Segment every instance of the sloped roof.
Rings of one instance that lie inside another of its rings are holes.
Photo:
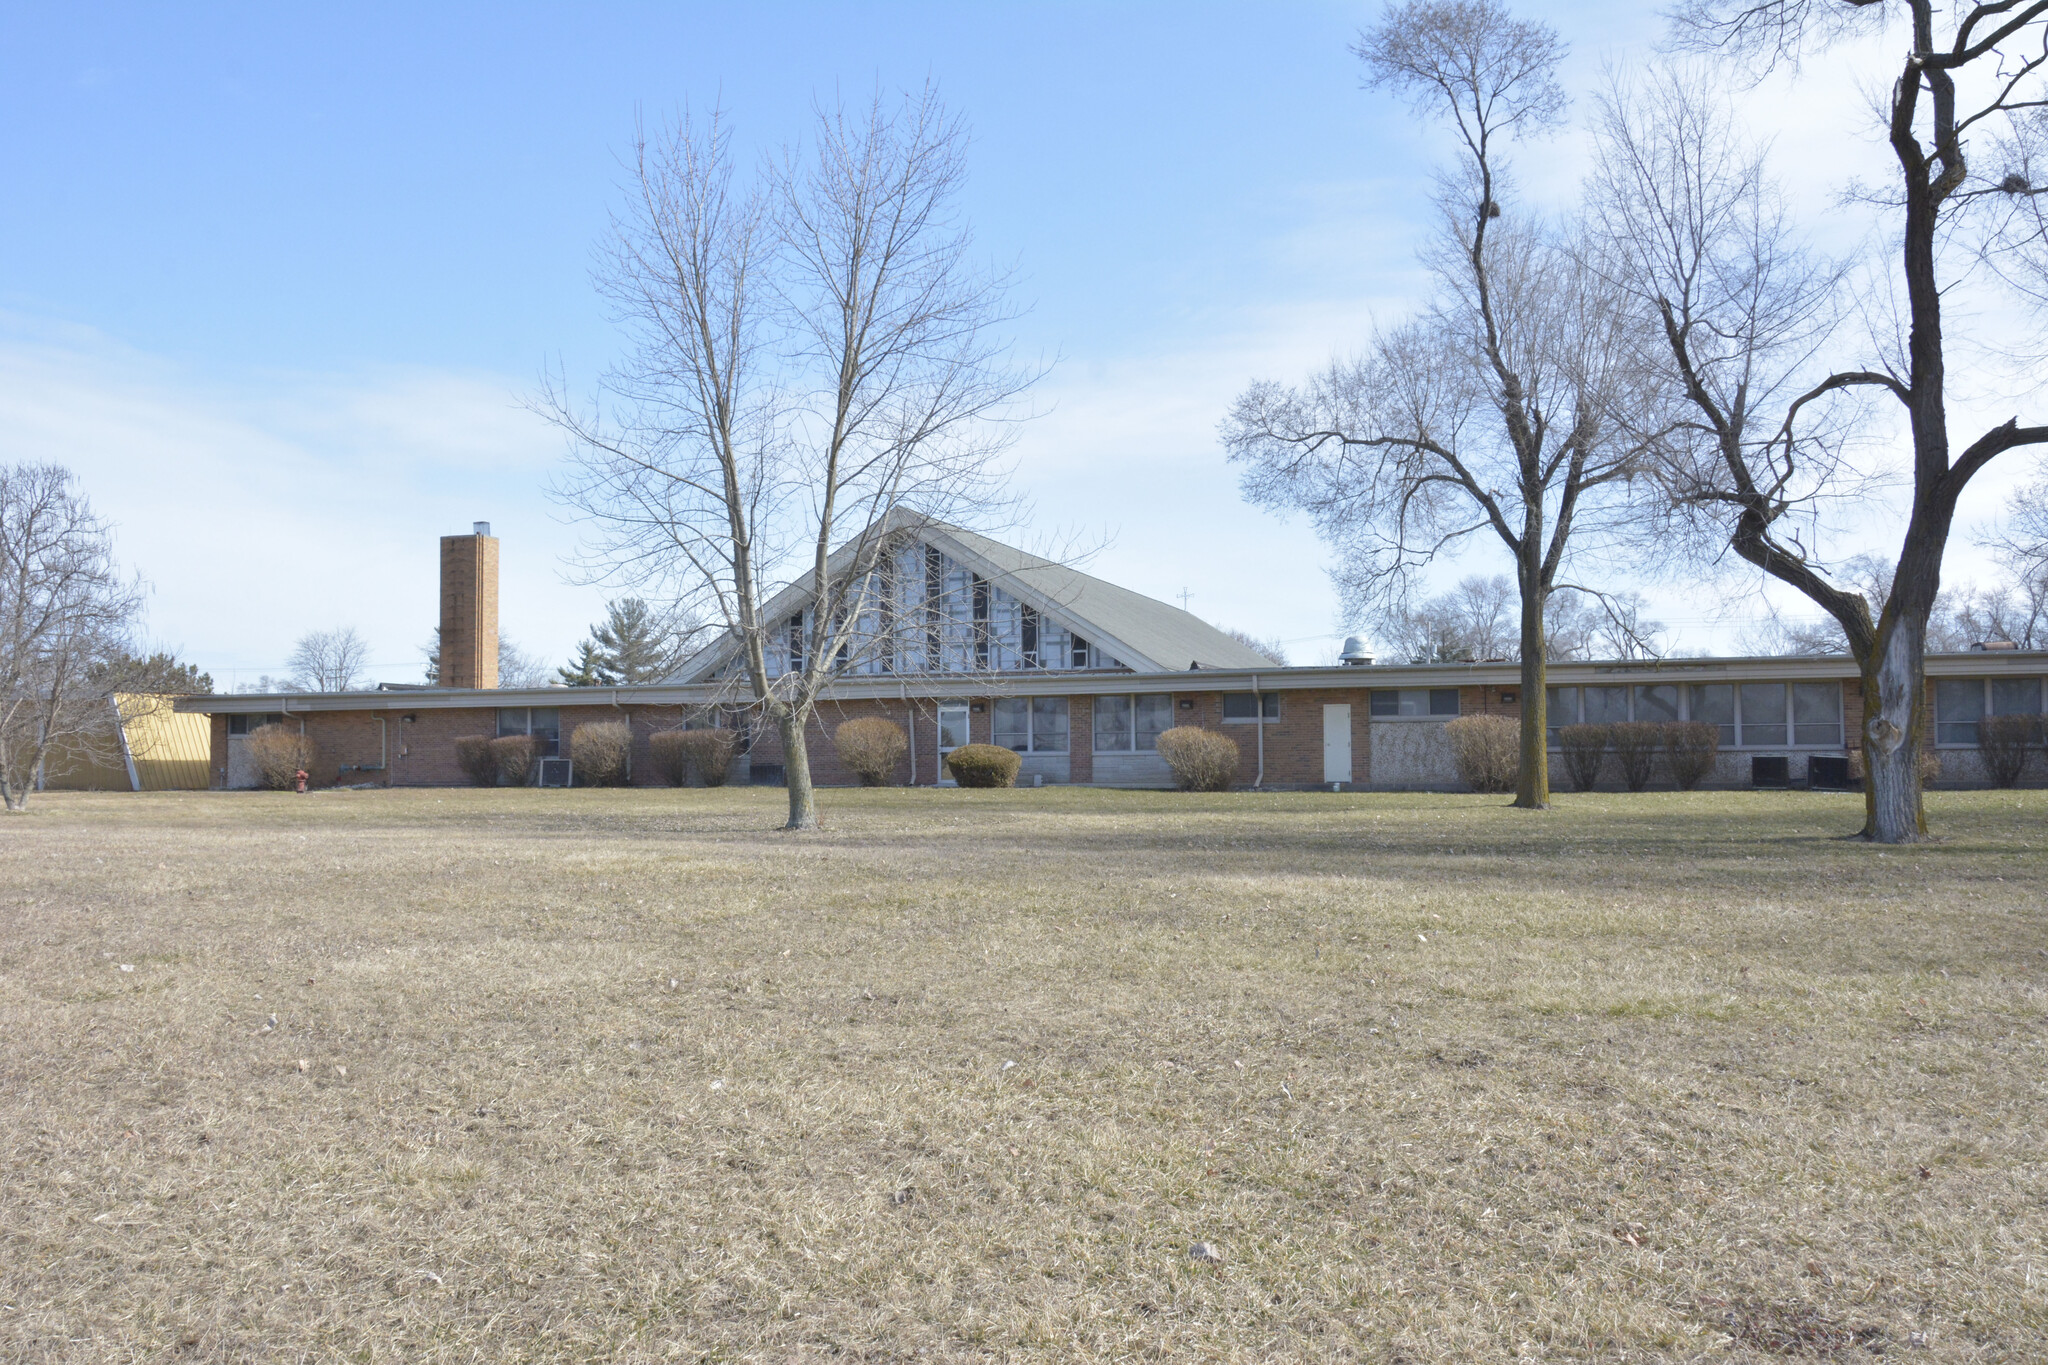
[[[1138,671],[1178,671],[1193,667],[1238,669],[1272,667],[1272,662],[1194,614],[1093,576],[962,529],[933,524],[927,535],[941,550],[978,569],[1013,595],[1042,611],[1065,619],[1070,628],[1103,647],[1118,661]]]
[[[911,533],[1090,642],[1118,662],[1138,672],[1171,672],[1191,669],[1258,669],[1275,667],[1270,660],[1187,611],[978,534],[899,510],[892,512],[882,528],[884,534]],[[696,682],[709,676],[731,653],[731,643],[723,640],[685,661],[675,680]],[[792,615],[810,595],[806,585],[785,587],[762,611],[766,619]],[[835,553],[829,568],[836,573],[846,568],[852,542]]]

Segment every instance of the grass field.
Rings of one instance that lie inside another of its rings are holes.
[[[1566,797],[1545,817],[1475,797],[1156,794],[1055,790],[825,792],[826,833],[779,834],[780,791],[47,795],[0,833],[0,1361],[1331,1360],[2019,1360],[2048,1357],[2048,792],[1937,794],[1929,803],[1942,843],[1887,852],[1834,838],[1860,821],[1857,798],[1763,793]]]

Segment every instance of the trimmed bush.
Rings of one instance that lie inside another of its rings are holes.
[[[311,740],[296,729],[276,722],[259,727],[248,738],[249,749],[256,766],[259,785],[268,790],[291,790],[295,788],[297,772],[302,769],[311,772],[317,759],[317,749]]]
[[[722,728],[701,728],[682,732],[683,737],[679,742],[696,774],[706,787],[722,787],[728,780],[739,739],[738,731]]]
[[[1450,745],[1454,764],[1461,780],[1476,792],[1496,794],[1514,791],[1519,781],[1520,751],[1520,726],[1518,720],[1498,715],[1463,716],[1445,723],[1445,735]]]
[[[979,788],[1013,787],[1021,765],[1021,756],[1010,749],[989,744],[969,744],[952,750],[946,757],[946,766],[960,787]]]
[[[1650,722],[1620,722],[1609,726],[1610,740],[1619,765],[1624,783],[1630,792],[1642,792],[1653,778],[1656,755],[1663,746],[1662,725]]]
[[[527,785],[533,773],[535,763],[539,755],[540,741],[530,735],[511,735],[497,738],[489,742],[489,751],[495,764],[496,775],[507,785],[518,787]]]
[[[1610,740],[1610,726],[1603,724],[1576,724],[1562,727],[1559,732],[1559,744],[1566,769],[1575,791],[1590,792],[1598,783]]]
[[[1719,730],[1713,723],[1695,722],[1668,722],[1661,726],[1665,756],[1674,780],[1681,790],[1692,791],[1714,768],[1718,758]]]
[[[630,728],[625,721],[590,722],[576,727],[571,738],[571,753],[576,783],[586,786],[621,786],[627,781],[631,739]]]
[[[649,741],[650,754],[657,773],[668,786],[681,787],[688,785],[689,753],[684,737],[690,732],[680,729],[670,729],[651,734]]]
[[[907,753],[908,739],[901,725],[880,717],[864,717],[846,721],[837,727],[833,737],[840,761],[859,777],[863,786],[874,787],[889,785],[897,765]]]
[[[1237,742],[1228,735],[1196,726],[1176,726],[1158,734],[1157,751],[1173,773],[1177,786],[1181,791],[1217,792],[1229,790],[1237,776],[1241,755]]]
[[[498,759],[491,747],[493,739],[480,735],[459,737],[454,742],[454,752],[458,764],[474,786],[496,786],[499,775]]]
[[[2008,715],[1984,717],[1978,724],[1980,756],[1989,778],[1997,787],[2008,788],[2017,785],[2025,770],[2029,746],[2037,741],[2039,719],[2032,716]]]

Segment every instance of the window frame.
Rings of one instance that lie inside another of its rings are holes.
[[[1240,693],[1222,693],[1219,708],[1221,724],[1232,724],[1277,723],[1281,718],[1281,705],[1280,694],[1276,692]],[[1228,713],[1232,701],[1240,699],[1254,699],[1251,709],[1253,714],[1233,716]]]
[[[1067,697],[1036,697],[1015,696],[995,699],[991,707],[991,742],[1025,756],[1044,755],[1065,755],[1071,753],[1071,704]],[[1022,706],[1024,726],[1022,733],[1025,746],[1021,748],[997,738],[997,723],[1006,705]],[[1041,725],[1040,706],[1055,704],[1063,709],[1063,742],[1056,748],[1041,742]]]
[[[1452,688],[1377,688],[1368,690],[1367,707],[1369,722],[1442,722],[1462,716],[1462,699],[1460,689]],[[1403,696],[1413,699],[1419,698],[1419,709],[1410,713],[1401,710]],[[1393,697],[1394,710],[1382,710],[1381,698]],[[1439,710],[1439,704],[1448,698],[1450,710]]]
[[[1156,753],[1156,736],[1173,727],[1175,694],[1168,692],[1155,693],[1119,693],[1096,695],[1091,720],[1092,753],[1112,755]],[[1102,748],[1104,702],[1122,703],[1125,719],[1119,737],[1128,741],[1126,745],[1113,748]],[[1161,703],[1166,723],[1152,734],[1155,744],[1141,746],[1138,721],[1142,702]]]

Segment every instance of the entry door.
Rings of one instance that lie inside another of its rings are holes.
[[[1325,704],[1323,708],[1323,780],[1327,783],[1350,783],[1352,779],[1351,708],[1350,704]]]
[[[937,780],[945,780],[947,776],[944,764],[944,756],[953,749],[966,745],[969,741],[969,709],[966,703],[941,703],[937,709],[938,767]]]

